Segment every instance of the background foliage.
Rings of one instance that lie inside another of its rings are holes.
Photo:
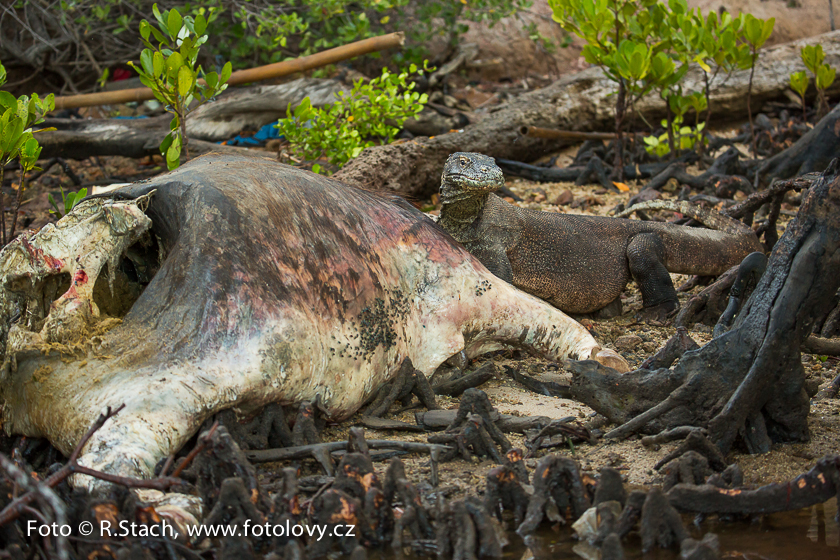
[[[183,16],[206,17],[208,41],[199,61],[209,72],[217,62],[217,57],[231,61],[235,69],[270,63],[319,51],[353,41],[396,30],[404,30],[407,35],[406,48],[393,55],[396,63],[420,63],[429,56],[429,45],[445,43],[453,47],[472,22],[483,22],[492,26],[504,17],[517,15],[531,6],[531,0],[296,0],[279,2],[272,0],[189,0],[180,2],[158,1],[161,12],[176,7]],[[8,65],[19,65],[52,74],[54,91],[60,91],[63,82],[69,91],[91,89],[106,70],[138,58],[140,49],[139,22],[150,17],[154,0],[46,0],[42,2],[16,0],[9,9],[0,10],[0,58]],[[523,31],[545,48],[551,46],[535,29],[527,28]]]

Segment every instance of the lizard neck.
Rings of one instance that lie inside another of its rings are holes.
[[[441,189],[441,196],[442,206],[440,214],[440,225],[459,241],[459,234],[465,232],[480,216],[490,193],[470,193],[448,185],[444,183]]]

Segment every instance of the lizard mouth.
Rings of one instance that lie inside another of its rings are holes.
[[[491,178],[477,179],[467,174],[454,172],[444,174],[443,179],[445,183],[450,183],[462,188],[468,188],[472,190],[484,190],[495,191],[502,185],[503,181],[495,177]]]

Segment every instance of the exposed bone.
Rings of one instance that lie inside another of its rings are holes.
[[[54,225],[49,224],[31,237],[20,236],[11,242],[0,254],[0,302],[5,320],[0,321],[0,331],[5,331],[12,314],[17,310],[24,313],[24,329],[16,323],[8,332],[7,355],[45,344],[71,342],[88,330],[101,313],[93,300],[93,290],[96,280],[107,264],[109,272],[109,286],[113,292],[113,279],[120,257],[151,227],[151,221],[144,212],[154,191],[127,203],[98,199],[84,201],[76,206],[73,211]],[[71,277],[70,288],[50,305],[46,322],[41,290],[43,283],[48,277],[66,273]]]

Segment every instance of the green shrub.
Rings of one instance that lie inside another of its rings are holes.
[[[694,124],[696,126],[683,126],[683,117],[674,117],[672,124],[672,134],[666,132],[658,136],[648,136],[643,138],[646,151],[651,154],[659,157],[663,157],[673,152],[670,144],[674,141],[676,150],[690,150],[703,141],[703,132],[705,127],[705,123]],[[667,120],[662,120],[661,125],[667,129],[668,125]]]
[[[161,12],[154,3],[153,10],[159,29],[152,26],[145,19],[140,22],[139,30],[143,43],[147,46],[140,54],[140,66],[128,62],[138,73],[143,84],[153,90],[155,96],[173,116],[170,133],[162,141],[160,148],[170,170],[179,166],[182,148],[189,159],[186,131],[186,119],[189,113],[225,89],[231,73],[231,62],[225,64],[220,75],[215,72],[205,74],[197,62],[200,46],[207,41],[207,19],[200,13],[195,18],[183,16],[175,9]],[[155,47],[149,40],[152,35],[157,43]]]
[[[82,200],[87,196],[87,188],[81,188],[77,193],[72,192],[65,194],[63,188],[59,187],[62,199],[60,206],[51,193],[48,196],[48,200],[52,208],[49,212],[58,216],[59,219],[65,216]]]
[[[40,130],[32,130],[33,126],[42,122],[46,113],[54,109],[54,98],[52,94],[41,100],[37,94],[15,97],[7,91],[0,91],[0,185],[2,185],[5,166],[16,159],[20,166],[20,181],[8,236],[6,232],[5,215],[5,198],[0,189],[0,237],[4,245],[14,237],[18,212],[26,186],[26,175],[31,171],[40,169],[36,164],[42,149],[34,135]],[[0,86],[6,82],[6,69],[0,63]]]
[[[670,108],[670,98],[681,94],[680,81],[687,71],[691,57],[690,38],[694,23],[685,0],[671,0],[667,5],[656,0],[549,0],[554,19],[566,30],[584,39],[587,43],[582,52],[587,62],[600,66],[608,77],[618,85],[615,101],[615,130],[619,143],[614,167],[619,173],[623,171],[623,146],[621,140],[627,114],[639,99],[651,91],[657,91]],[[669,142],[673,152],[675,140],[668,125]],[[673,116],[669,110],[667,122],[673,122]]]
[[[418,69],[413,63],[407,72],[393,73],[384,68],[380,76],[369,81],[358,80],[348,94],[340,93],[337,101],[324,108],[313,108],[308,97],[293,110],[289,104],[286,118],[279,120],[276,126],[289,142],[295,155],[310,162],[325,158],[332,167],[339,167],[358,155],[364,148],[380,143],[387,143],[393,140],[406,119],[419,113],[428,99],[427,95],[413,91],[416,84],[407,82],[412,74],[421,74],[430,68]],[[312,166],[314,172],[320,172],[324,169],[317,163]]]
[[[709,121],[711,117],[711,104],[710,93],[717,78],[722,74],[727,77],[738,67],[741,60],[749,56],[749,46],[739,43],[740,26],[742,22],[741,18],[734,18],[726,11],[718,17],[717,12],[711,11],[704,17],[698,7],[695,16],[697,24],[693,40],[693,49],[697,54],[694,60],[700,67],[704,74],[704,92],[706,103],[706,111],[705,122]]]
[[[271,63],[312,53],[393,31],[405,31],[407,39],[405,47],[392,55],[396,63],[420,62],[429,56],[429,45],[438,37],[453,46],[472,24],[480,22],[492,27],[503,18],[517,15],[531,7],[532,0],[298,0],[286,2],[270,0],[194,0],[186,2],[160,1],[161,9],[178,9],[182,15],[207,17],[208,56],[202,61],[206,64],[219,54],[231,62],[236,69]],[[136,31],[142,13],[150,13],[152,0],[60,0],[57,12],[65,33],[76,34],[84,40],[100,62],[133,58],[136,53],[125,48],[136,41],[129,36]],[[523,32],[543,48],[552,49],[554,44],[527,25]],[[54,37],[44,36],[41,40],[50,41]]]
[[[727,14],[720,17],[712,13],[704,16],[700,10],[689,11],[685,0],[669,0],[666,4],[657,0],[549,0],[554,18],[562,27],[587,41],[582,53],[588,63],[600,66],[617,87],[615,99],[615,133],[620,140],[627,115],[642,96],[654,91],[666,102],[666,133],[668,137],[668,153],[675,153],[684,142],[680,137],[683,126],[674,124],[692,107],[696,114],[692,138],[704,129],[700,125],[700,112],[705,110],[707,120],[711,110],[709,101],[711,85],[717,75],[722,71],[728,74],[736,68],[754,68],[760,50],[772,31],[774,19],[764,21],[747,14],[734,19]],[[697,63],[705,73],[704,92],[684,92],[683,79],[691,64]],[[614,167],[619,173],[623,168],[620,143]],[[658,137],[650,137],[661,154],[665,149]],[[752,72],[747,102],[751,96]]]
[[[800,54],[802,60],[808,70],[814,75],[816,88],[818,96],[818,119],[828,113],[828,102],[825,91],[834,82],[835,76],[835,69],[823,63],[825,56],[821,45],[806,46],[801,49]],[[804,93],[807,88],[809,80],[803,71],[798,78],[798,84],[802,89],[801,95],[803,102],[804,109]],[[794,77],[791,75],[791,85],[794,86]],[[804,81],[804,87],[801,86]],[[798,93],[800,92],[794,88]]]

